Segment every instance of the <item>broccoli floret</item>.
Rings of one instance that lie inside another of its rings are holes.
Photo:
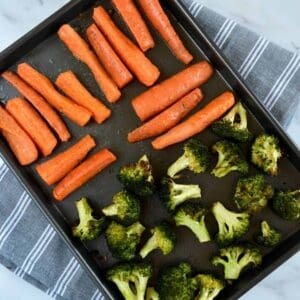
[[[93,217],[93,211],[88,202],[86,198],[81,198],[80,200],[76,201],[76,207],[78,212],[79,218],[79,224],[75,227],[72,228],[72,230],[73,236],[77,237],[81,240],[93,240],[97,238],[101,233],[104,228],[105,220],[104,216],[103,218],[97,219]]]
[[[206,171],[210,164],[210,156],[209,151],[207,145],[202,144],[199,140],[191,139],[185,143],[184,148],[184,152],[182,156],[170,166],[167,173],[171,178],[175,178],[178,173],[185,169],[188,169],[193,172],[198,174]]]
[[[235,194],[233,200],[236,205],[240,210],[245,211],[251,214],[260,212],[263,208],[267,206],[268,202],[273,196],[273,189],[271,185],[266,182],[264,176],[258,174],[256,175],[239,179],[236,187]]]
[[[191,276],[192,271],[191,266],[187,263],[181,263],[178,265],[167,268],[163,270],[158,279],[158,290],[161,300],[193,300],[197,288],[195,280]]]
[[[243,268],[252,263],[256,266],[260,265],[262,260],[262,256],[258,248],[252,248],[241,246],[231,246],[224,248],[220,249],[220,255],[213,257],[211,262],[214,266],[218,266],[219,264],[223,265],[224,269],[224,278],[228,280],[234,280],[238,278]]]
[[[159,295],[156,290],[152,287],[148,287],[150,288],[147,288],[146,295],[146,300],[158,300],[160,299]]]
[[[145,229],[143,225],[138,222],[126,227],[113,221],[108,227],[106,231],[106,238],[108,246],[114,257],[118,259],[127,261],[132,259],[135,257],[136,249],[140,241],[142,233]]]
[[[229,141],[222,140],[214,144],[212,148],[213,152],[218,152],[218,161],[216,167],[212,171],[213,175],[220,178],[225,176],[229,173],[234,171],[238,171],[244,174],[248,173],[249,166],[240,148],[235,144]]]
[[[119,290],[125,299],[126,300],[144,300],[146,290],[149,278],[151,277],[153,271],[151,265],[142,263],[125,263],[116,266],[111,269],[107,272],[107,278],[116,284]]]
[[[150,196],[154,193],[155,189],[155,185],[154,178],[152,172],[152,167],[147,156],[143,155],[137,163],[130,164],[122,167],[119,172],[117,176],[119,180],[123,185],[126,189],[134,193],[139,196],[144,197]]]
[[[160,197],[162,200],[165,206],[169,211],[173,211],[176,207],[177,206],[188,200],[193,199],[201,198],[201,190],[199,186],[200,185],[188,184],[189,185],[175,183],[171,178],[166,177],[162,180],[160,192]]]
[[[270,227],[267,221],[262,221],[261,224],[259,233],[255,236],[255,239],[257,243],[266,247],[273,247],[277,245],[281,240],[281,233],[280,233],[275,229]]]
[[[198,294],[195,299],[196,300],[213,300],[225,287],[225,285],[223,281],[216,278],[212,275],[208,274],[200,274],[195,277],[195,279],[200,290]]]
[[[242,237],[248,230],[250,225],[250,215],[247,213],[239,213],[231,211],[225,208],[221,202],[214,203],[212,208],[212,212],[217,221],[219,230],[217,236],[217,242],[222,246],[226,246]]]
[[[291,221],[295,221],[300,219],[300,190],[295,190],[293,191],[280,191],[275,194],[272,204],[274,210],[278,215],[284,219]]]
[[[233,139],[240,142],[245,142],[251,139],[252,135],[247,127],[247,113],[245,109],[239,101],[229,112],[227,115],[213,124],[212,127],[213,132],[222,137],[227,138]]]
[[[281,158],[282,154],[280,147],[278,138],[273,135],[261,134],[255,140],[252,146],[252,150],[251,157],[252,162],[268,174],[275,177],[278,173],[278,160]]]
[[[139,220],[140,210],[140,203],[138,199],[132,194],[125,190],[118,193],[114,196],[112,200],[112,204],[102,209],[102,211],[106,216],[113,217],[119,222],[126,225],[129,225]]]
[[[152,235],[140,251],[140,255],[143,259],[144,258],[151,252],[156,249],[160,249],[164,255],[168,254],[172,251],[175,246],[176,242],[176,236],[172,229],[166,222],[162,222],[161,224],[155,227],[151,230]]]
[[[174,220],[175,220],[177,226],[185,226],[189,228],[196,236],[198,239],[200,243],[210,241],[211,239],[205,223],[205,218],[207,214],[207,210],[205,208],[201,208],[199,205],[195,204],[186,203],[186,204],[181,205],[176,212],[174,216]]]

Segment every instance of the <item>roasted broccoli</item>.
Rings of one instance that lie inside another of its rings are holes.
[[[128,227],[126,227],[113,221],[108,227],[106,231],[106,238],[108,246],[113,256],[118,259],[127,261],[133,259],[135,256],[137,246],[140,242],[141,236],[144,230],[145,230],[144,226],[137,222],[133,224]]]
[[[229,112],[227,115],[213,124],[212,127],[213,132],[222,137],[226,138],[230,138],[240,142],[245,142],[251,139],[252,135],[248,129],[247,114],[246,110],[239,101]]]
[[[119,290],[123,296],[125,300],[144,300],[147,287],[148,281],[151,276],[153,271],[151,265],[142,263],[125,263],[116,266],[111,269],[107,272],[107,278],[116,284]]]
[[[160,299],[159,295],[156,290],[152,287],[148,287],[150,288],[147,288],[146,295],[146,300],[158,300]]]
[[[122,167],[119,172],[117,176],[119,180],[123,185],[126,189],[134,193],[139,196],[144,197],[149,196],[153,194],[155,190],[155,185],[154,178],[152,172],[152,167],[147,156],[145,155],[141,157],[137,163],[130,164]]]
[[[262,221],[261,224],[259,233],[255,236],[255,239],[257,243],[266,247],[273,247],[277,245],[281,240],[281,233],[279,232],[275,229],[270,227],[270,225],[266,222],[268,221]]]
[[[195,279],[200,290],[198,294],[195,298],[195,300],[212,300],[224,289],[225,285],[223,281],[216,278],[212,275],[208,274],[198,274],[195,278]]]
[[[155,227],[151,230],[152,235],[140,251],[140,255],[143,259],[144,258],[151,252],[156,249],[160,249],[164,255],[168,254],[172,251],[175,246],[176,242],[176,236],[172,229],[166,222],[162,222],[161,224]]]
[[[200,243],[210,241],[211,239],[205,223],[205,218],[207,214],[207,210],[205,208],[201,208],[199,205],[195,204],[185,203],[178,208],[174,216],[174,220],[175,220],[177,226],[185,226],[189,228],[196,236]]]
[[[291,221],[295,221],[300,219],[300,190],[296,190],[292,191],[280,191],[276,193],[272,202],[272,205],[274,210],[278,215],[284,219]]]
[[[93,217],[93,211],[88,202],[86,198],[81,198],[80,200],[76,201],[76,207],[78,212],[79,218],[79,224],[75,227],[72,228],[72,230],[73,236],[77,237],[81,240],[93,240],[97,238],[101,233],[104,228],[105,220],[104,216],[103,218],[97,219]]]
[[[217,236],[217,242],[222,246],[226,246],[242,237],[248,230],[250,225],[250,215],[247,213],[239,213],[231,211],[225,208],[221,202],[214,203],[212,208],[212,212],[217,221],[219,230]]]
[[[132,194],[125,190],[118,193],[114,196],[112,200],[112,204],[102,209],[102,211],[106,216],[113,217],[119,222],[126,225],[129,225],[139,220],[140,210],[140,203],[138,199]]]
[[[263,175],[258,174],[258,175],[251,176],[239,179],[236,188],[233,200],[236,205],[238,209],[242,210],[252,214],[260,212],[263,208],[267,206],[268,202],[273,196],[273,189],[270,184],[266,183],[265,179]]]
[[[220,255],[213,257],[211,262],[214,266],[218,266],[219,264],[223,265],[224,269],[224,278],[228,280],[234,280],[238,278],[243,268],[252,263],[256,266],[260,265],[262,260],[262,256],[258,248],[251,248],[243,246],[233,246],[220,249]]]
[[[197,286],[195,280],[191,276],[192,271],[191,266],[187,263],[181,263],[178,265],[167,268],[163,270],[158,279],[158,289],[159,295],[161,300],[193,300],[196,290]]]
[[[263,170],[263,171],[272,176],[276,176],[278,173],[278,160],[281,158],[282,154],[280,147],[278,138],[273,135],[261,134],[255,140],[252,146],[251,159],[253,164],[254,164]]]
[[[210,164],[210,156],[209,151],[207,146],[203,144],[197,139],[191,139],[185,143],[184,148],[184,152],[182,156],[170,166],[167,173],[171,178],[175,178],[178,173],[185,169],[188,169],[193,172],[198,174],[206,171]]]
[[[188,200],[193,199],[201,198],[201,190],[199,186],[197,185],[191,184],[185,185],[187,184],[178,184],[174,182],[171,178],[165,177],[162,181],[160,191],[160,197],[162,200],[165,206],[169,211],[173,211],[176,207],[177,206]]]
[[[229,141],[225,140],[221,140],[213,145],[212,150],[218,153],[218,161],[216,167],[212,171],[213,175],[220,178],[225,176],[229,173],[234,171],[238,171],[244,174],[248,173],[249,166],[240,148],[235,144]]]

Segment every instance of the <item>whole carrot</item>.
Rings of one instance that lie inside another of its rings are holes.
[[[61,201],[65,199],[69,195],[73,192],[91,179],[116,160],[116,156],[111,152],[107,149],[103,149],[84,161],[79,166],[74,169],[61,181],[58,184],[53,191],[53,195],[56,200]]]
[[[138,10],[133,0],[112,0],[112,2],[124,20],[131,32],[135,38],[140,48],[145,52],[150,49],[154,47],[155,45],[154,41],[146,24]]]
[[[97,55],[100,61],[106,70],[110,75],[114,81],[115,81],[119,88],[123,87],[133,80],[133,76],[117,55],[108,42],[104,36],[95,24],[91,24],[86,31],[87,39],[88,37],[89,42]]]
[[[36,167],[36,170],[40,176],[48,185],[52,185],[60,180],[64,177],[77,166],[96,145],[94,140],[89,134],[72,146],[63,152],[59,154],[47,161],[40,164]]]
[[[201,90],[197,88],[188,94],[170,107],[140,127],[134,130],[128,134],[128,141],[131,143],[137,142],[148,138],[156,136],[172,128],[177,124],[192,110],[200,103],[203,98],[203,95]]]
[[[28,64],[27,63],[23,63],[18,66],[17,71],[18,75],[30,85],[37,91],[54,107],[58,110],[63,113],[71,120],[80,126],[86,125],[89,121],[92,115],[89,111],[73,102],[73,101],[59,93],[55,88],[51,81],[44,75],[40,73]]]
[[[38,151],[35,145],[31,139],[27,134],[6,110],[0,106],[0,131],[8,143],[12,151],[21,165],[28,165],[32,163],[37,160],[38,156]]]
[[[183,44],[180,38],[177,34],[170,21],[168,17],[161,6],[159,0],[140,0],[138,1],[142,8],[144,12],[154,27],[164,39],[177,58],[185,64],[190,63],[193,59],[193,57]]]
[[[50,155],[53,151],[57,144],[57,140],[47,125],[42,119],[39,115],[29,103],[25,100],[21,98],[15,98],[8,101],[6,107],[7,110],[22,127],[24,129],[34,142],[43,155],[46,156]]]
[[[134,74],[140,82],[147,86],[151,86],[156,82],[160,75],[160,71],[144,54],[133,42],[122,33],[114,23],[107,12],[103,7],[100,6],[94,9],[93,18],[95,22],[102,32],[104,34],[120,57],[127,66]]]
[[[99,86],[105,95],[108,101],[112,103],[116,102],[121,96],[121,93],[118,88],[116,84],[109,76],[103,68],[99,62],[96,56],[89,47],[87,43],[83,39],[70,25],[66,24],[61,26],[58,32],[59,37],[75,57],[87,65],[93,74]]]
[[[72,71],[67,71],[60,74],[56,80],[56,85],[68,96],[78,104],[84,107],[92,113],[95,120],[98,124],[102,123],[111,116],[111,110],[106,107],[100,100],[92,96],[89,92],[81,83],[76,76]]]
[[[56,133],[63,142],[69,140],[71,136],[65,124],[62,119],[54,109],[46,102],[44,98],[40,95],[30,86],[24,81],[15,73],[9,71],[5,71],[1,76],[5,79],[17,89],[35,108],[42,116]]]
[[[152,146],[157,150],[165,148],[169,146],[183,141],[201,132],[222,116],[227,111],[234,105],[235,101],[234,95],[230,92],[225,92],[213,100],[202,109],[185,121],[181,123],[163,135],[157,138],[152,142]]]
[[[132,101],[132,105],[138,117],[143,121],[153,116],[162,111],[171,105],[192,90],[198,87],[207,81],[211,77],[213,73],[213,69],[209,63],[205,61],[202,61],[198,63],[193,65],[178,73],[166,80],[156,85],[145,92],[138,96]]]

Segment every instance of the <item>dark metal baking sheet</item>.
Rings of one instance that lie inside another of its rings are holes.
[[[1,137],[0,140],[0,154],[19,179],[80,262],[97,284],[103,287],[108,297],[114,299],[119,297],[115,287],[105,280],[104,271],[116,261],[110,256],[103,236],[95,241],[84,245],[70,235],[70,225],[77,220],[74,201],[86,195],[97,211],[109,203],[113,195],[121,189],[115,175],[120,166],[128,162],[137,160],[142,154],[148,153],[153,164],[155,176],[159,179],[166,172],[167,166],[181,154],[182,145],[176,145],[162,151],[153,151],[148,140],[131,146],[126,140],[127,133],[140,124],[130,104],[132,99],[146,89],[136,81],[122,90],[123,96],[121,101],[110,106],[114,115],[103,125],[97,125],[92,122],[82,129],[64,118],[73,135],[71,142],[59,145],[54,154],[61,152],[87,133],[91,134],[97,141],[97,150],[107,146],[119,157],[117,162],[92,180],[61,203],[55,202],[48,187],[41,181],[34,170],[35,165],[24,168],[20,167]],[[195,57],[194,62],[204,59],[209,59],[217,70],[212,79],[202,87],[206,99],[197,109],[225,90],[232,89],[245,104],[251,112],[249,119],[250,129],[257,134],[264,129],[279,136],[286,154],[280,163],[280,173],[278,177],[267,179],[277,188],[299,188],[300,178],[300,157],[299,152],[277,123],[265,110],[220,54],[218,50],[195,24],[179,1],[162,1],[180,35]],[[75,0],[65,6],[59,11],[5,51],[0,54],[0,72],[8,68],[14,70],[18,63],[26,61],[54,80],[60,72],[72,69],[93,94],[104,100],[104,97],[86,66],[77,61],[59,40],[55,33],[61,24],[69,22],[82,34],[91,21],[91,7],[100,4],[111,10],[115,22],[130,36],[120,17],[113,10],[108,1]],[[260,219],[266,219],[283,232],[285,239],[279,246],[272,250],[262,249],[265,254],[263,264],[260,268],[242,275],[241,279],[228,288],[219,297],[223,299],[235,299],[239,297],[299,249],[300,241],[300,222],[287,222],[280,219],[268,208],[252,219],[253,225],[244,240],[252,239],[253,231],[257,230]],[[220,274],[220,269],[212,268],[208,259],[218,251],[215,243],[199,244],[191,232],[183,228],[176,228],[178,243],[174,252],[165,257],[157,252],[152,253],[146,260],[153,262],[156,270],[154,280],[159,268],[183,260],[190,262],[197,271],[213,271]],[[182,182],[199,183],[203,190],[202,203],[209,206],[215,201],[221,201],[230,208],[234,208],[230,200],[239,174],[232,174],[221,180],[207,174],[195,176],[187,172],[182,178]],[[161,69],[161,80],[183,69],[183,65],[176,60],[160,37],[150,26],[156,41],[156,47],[146,54]],[[165,218],[171,219],[163,208],[157,196],[142,201],[142,223],[148,228]],[[19,94],[7,83],[0,78],[1,99],[2,103]],[[205,143],[211,145],[218,139],[209,129],[197,136]],[[216,233],[216,225],[212,217],[208,223],[212,232]],[[143,239],[149,236],[148,230]]]

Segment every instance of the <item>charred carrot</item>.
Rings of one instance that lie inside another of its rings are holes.
[[[157,136],[168,130],[172,128],[177,124],[192,110],[200,103],[203,98],[202,90],[196,89],[184,97],[167,109],[140,127],[136,129],[128,134],[128,141],[131,143],[137,142],[152,137]]]
[[[50,155],[53,151],[57,144],[57,140],[49,128],[47,124],[43,121],[41,117],[27,101],[21,98],[15,98],[8,101],[6,107],[7,111],[12,115],[14,119],[18,122],[31,138],[43,155],[46,156]]]
[[[31,139],[27,134],[13,118],[5,109],[0,106],[0,131],[8,143],[12,151],[21,165],[28,165],[34,162],[38,157],[38,151],[35,145]]]
[[[155,45],[154,41],[146,24],[136,6],[133,0],[112,0],[112,2],[124,20],[131,32],[135,38],[140,48],[145,52],[150,49],[154,47]]]
[[[54,107],[58,110],[63,113],[71,120],[77,124],[81,126],[86,125],[89,121],[92,115],[90,112],[83,107],[78,105],[68,98],[58,92],[55,88],[51,81],[44,75],[40,73],[28,64],[27,63],[23,63],[18,66],[17,71],[18,75],[30,85],[38,92]]]
[[[60,74],[56,81],[56,85],[68,96],[78,104],[84,107],[92,113],[95,120],[99,125],[111,116],[111,110],[106,107],[100,100],[93,97],[90,93],[81,83],[76,76],[72,71],[67,71]]]
[[[65,199],[69,195],[87,182],[116,160],[116,156],[111,152],[107,149],[103,149],[84,161],[79,166],[74,169],[61,181],[58,184],[53,191],[53,195],[56,200],[61,201]]]
[[[59,154],[47,161],[40,164],[36,167],[36,170],[40,176],[48,185],[52,185],[60,180],[64,177],[77,166],[96,145],[94,139],[89,135],[87,135],[65,151]]]
[[[230,92],[225,92],[213,100],[202,109],[185,121],[181,123],[163,135],[157,138],[152,142],[152,146],[157,150],[165,148],[169,146],[183,141],[201,132],[209,126],[216,120],[218,119],[227,111],[234,105],[235,101],[234,95]]]
[[[93,19],[102,32],[110,42],[114,49],[123,61],[127,66],[134,74],[140,82],[147,86],[153,85],[160,76],[160,71],[144,54],[133,42],[122,33],[114,23],[107,12],[103,7],[100,6],[94,9]]]
[[[198,87],[207,81],[211,77],[213,73],[213,69],[209,63],[205,61],[202,61],[184,70],[170,78],[160,83],[138,96],[132,101],[132,105],[138,117],[143,121],[153,116],[162,111],[171,105],[192,90]]]
[[[159,33],[166,42],[169,47],[173,52],[176,57],[185,64],[190,63],[193,59],[193,57],[189,51],[185,47],[183,43],[173,27],[168,17],[161,6],[159,0],[140,0],[138,1],[142,8],[144,12],[154,27]]]
[[[115,81],[119,88],[123,87],[133,80],[133,76],[117,55],[108,42],[104,36],[95,24],[91,24],[88,28],[86,32],[87,37],[91,45],[98,57],[100,61],[106,70],[110,75],[114,81]]]
[[[2,73],[2,77],[15,87],[19,92],[21,94],[28,100],[47,122],[50,126],[57,134],[62,142],[69,140],[71,136],[65,124],[61,118],[55,110],[46,102],[44,98],[40,95],[30,86],[24,81],[16,74],[7,70],[6,72]]]
[[[103,92],[109,102],[113,103],[117,101],[121,97],[121,93],[118,88],[116,84],[109,76],[99,62],[94,52],[90,49],[88,45],[80,35],[69,25],[65,24],[66,25],[61,26],[58,32],[59,37],[75,57],[87,65],[93,74],[100,88]]]

